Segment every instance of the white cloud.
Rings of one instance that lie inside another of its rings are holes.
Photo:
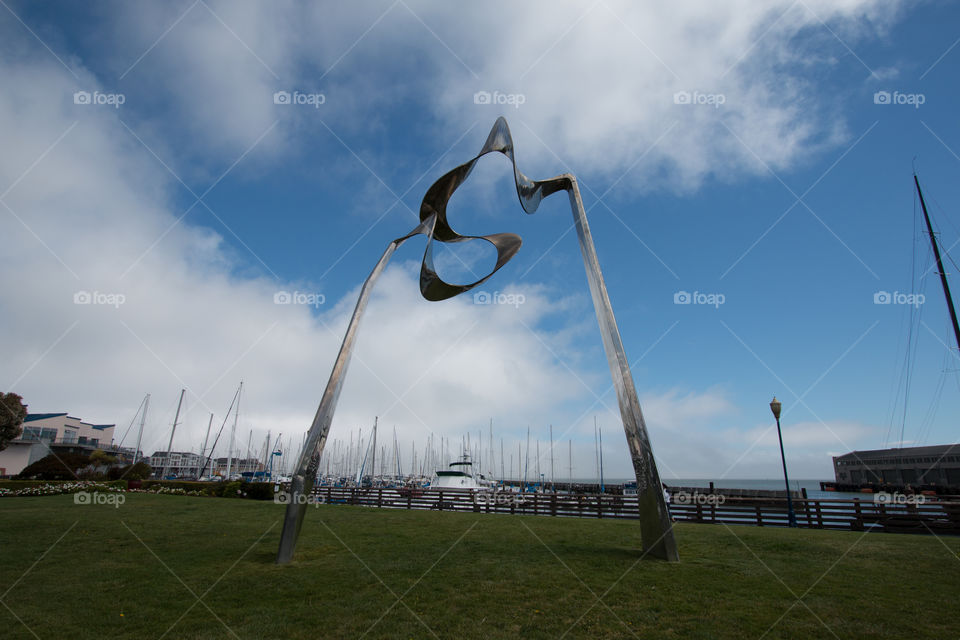
[[[882,36],[901,4],[871,0],[836,2],[700,2],[674,6],[611,1],[588,5],[544,3],[463,5],[435,2],[343,6],[214,2],[192,8],[126,76],[123,84],[173,111],[155,111],[142,122],[154,128],[151,146],[171,138],[200,155],[240,153],[279,119],[278,134],[264,143],[274,152],[299,138],[298,132],[324,130],[318,121],[333,122],[340,133],[386,131],[388,118],[404,110],[420,116],[415,130],[436,129],[430,118],[439,118],[451,140],[473,123],[489,124],[502,112],[512,122],[522,165],[531,176],[544,177],[570,169],[581,175],[612,180],[638,162],[622,189],[648,188],[655,184],[691,189],[710,176],[729,181],[743,174],[787,169],[847,137],[837,105],[816,89],[823,76],[864,39]],[[115,65],[125,68],[182,16],[187,6],[120,6],[116,20],[124,34]],[[322,108],[275,108],[271,95],[279,88],[323,91],[328,99]],[[523,94],[522,106],[473,104],[476,91]],[[720,107],[674,103],[676,93],[723,96]],[[162,121],[175,114],[176,131]]]

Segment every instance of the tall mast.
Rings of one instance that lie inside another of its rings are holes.
[[[201,448],[200,458],[204,459],[208,442],[210,432],[214,415],[212,412],[210,416],[202,449]],[[202,469],[198,469],[196,478],[199,480],[202,473]]]
[[[501,464],[501,470],[500,479],[502,484],[505,479],[504,470],[504,445],[502,437],[500,442],[501,446],[501,456],[500,460]]]
[[[530,438],[530,427],[528,426],[527,438],[526,455],[524,462],[523,479],[523,484],[526,485],[527,483],[527,475],[529,470]]]
[[[173,440],[182,405],[183,397],[184,399],[185,389],[182,389],[177,408],[166,455],[163,470],[161,476],[162,480],[165,476],[170,463],[170,459]]]
[[[596,416],[594,417],[595,435],[595,468],[597,476],[598,484],[602,484],[600,477],[600,472],[599,449],[598,438],[597,429],[598,431]]]
[[[270,446],[271,440],[271,432],[272,431],[268,430],[264,447],[263,463],[263,469],[266,470],[269,465],[272,470],[272,451]]]
[[[150,395],[148,392],[145,397],[138,434],[134,457],[133,460],[133,464],[137,463],[140,450],[142,435],[144,427],[146,414],[149,403]]]
[[[228,451],[227,464],[227,481],[231,481],[232,460],[236,429],[238,420],[240,397],[243,382],[241,380],[236,399],[235,416],[231,431],[230,443]]]
[[[543,489],[542,475],[540,471],[540,460],[539,443],[539,439],[536,442],[536,481],[538,484],[538,488],[541,492]]]
[[[209,435],[211,428],[214,415],[212,412],[210,416],[203,445],[201,452],[201,458],[205,455],[208,442]]]
[[[914,174],[914,180],[924,216],[934,253],[940,278],[952,324],[958,348],[960,350],[960,326],[948,284],[946,272],[943,266],[941,256],[922,193],[917,176],[918,175]]]
[[[489,450],[488,448],[489,456],[488,469],[489,469],[491,479],[495,474],[495,455],[492,431],[492,418],[490,418],[489,429]]]
[[[398,481],[402,478],[401,467],[401,463],[398,443],[396,433],[396,428],[394,425],[393,432],[394,447],[395,467],[396,477]]]
[[[376,476],[376,467],[377,429],[378,417],[375,415],[375,422],[373,428],[372,441],[371,478],[371,487],[373,483]]]
[[[549,429],[550,431],[550,454],[551,482],[551,489],[555,492],[555,484],[554,461],[553,432],[552,424],[551,424]]]
[[[241,474],[245,468],[248,473],[250,471],[249,464],[251,450],[252,436],[252,428],[248,434],[248,441],[246,451],[240,461],[238,466],[241,470]]]
[[[600,492],[604,494],[603,468],[602,443],[602,429],[598,429],[599,447],[600,483]]]

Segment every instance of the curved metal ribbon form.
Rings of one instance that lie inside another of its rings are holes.
[[[532,181],[517,169],[512,139],[506,120],[501,116],[496,121],[479,153],[472,159],[442,176],[426,192],[420,208],[420,224],[409,233],[392,241],[363,285],[340,350],[306,440],[292,482],[277,559],[277,563],[287,563],[292,559],[308,500],[311,495],[362,315],[376,281],[396,249],[407,240],[421,234],[427,237],[420,275],[420,291],[426,300],[441,301],[468,291],[487,280],[516,254],[523,242],[519,236],[508,233],[474,236],[459,235],[449,224],[446,213],[447,204],[458,187],[466,181],[478,160],[487,153],[500,152],[511,160],[519,201],[528,215],[535,212],[543,198],[559,191],[568,192],[590,288],[614,385],[637,480],[641,532],[645,554],[671,561],[678,560],[677,549],[652,450],[629,367],[600,268],[576,179],[568,173],[542,181]],[[497,251],[497,261],[491,272],[473,283],[460,285],[443,282],[434,268],[432,248],[434,240],[446,243],[481,240],[491,243]]]

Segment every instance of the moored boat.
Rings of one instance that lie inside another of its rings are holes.
[[[491,491],[495,489],[494,483],[486,479],[482,474],[474,475],[473,470],[473,464],[468,453],[463,453],[457,461],[452,462],[447,470],[436,470],[436,478],[430,485],[430,489],[445,489],[476,491]]]

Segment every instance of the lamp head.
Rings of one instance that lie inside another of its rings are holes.
[[[775,396],[770,403],[770,407],[773,414],[776,420],[779,420],[781,412],[782,403],[778,401]]]

